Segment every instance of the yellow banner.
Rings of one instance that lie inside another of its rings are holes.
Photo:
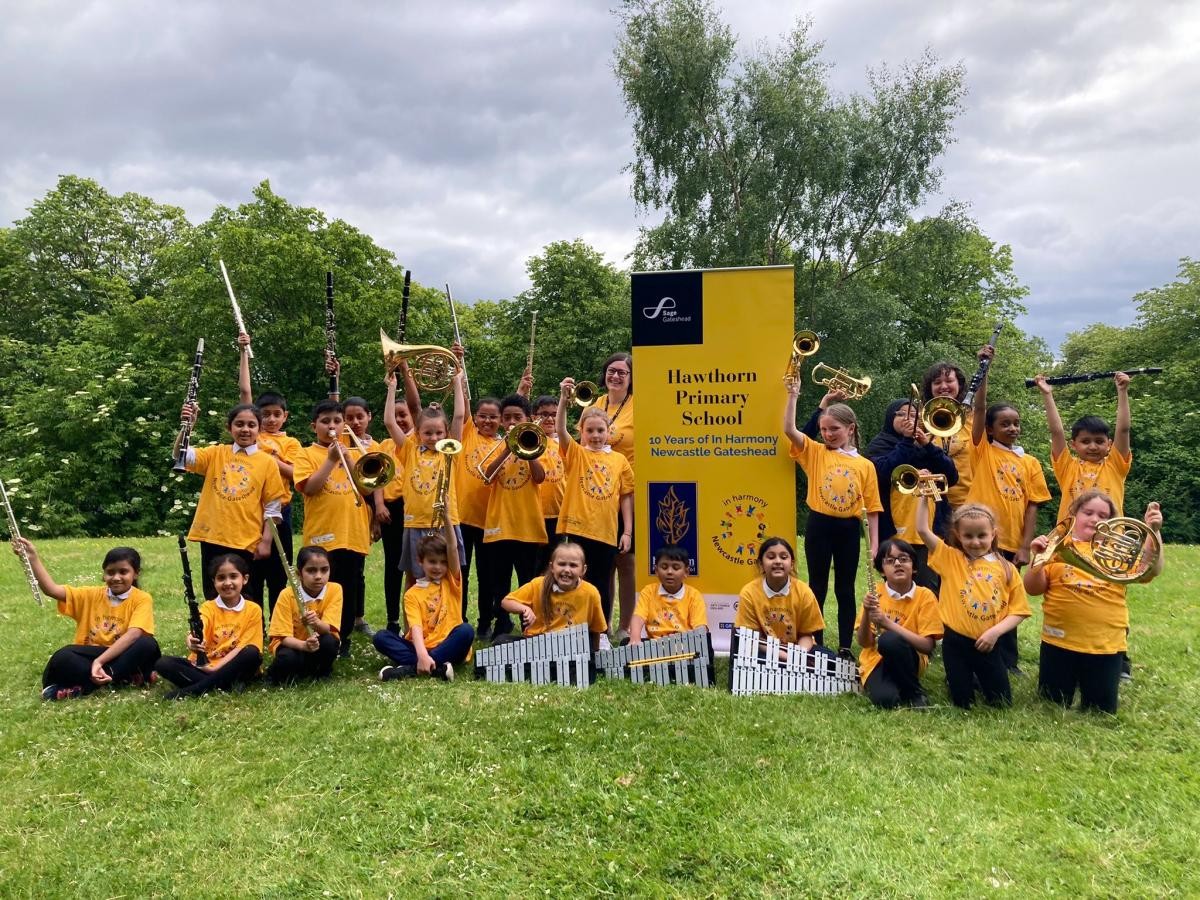
[[[793,270],[792,266],[635,274],[632,278],[633,366],[637,400],[635,408],[636,468],[636,552],[639,565],[639,588],[653,579],[653,553],[666,543],[684,546],[690,558],[690,583],[705,594],[715,649],[727,650],[739,590],[757,575],[757,550],[764,538],[780,535],[795,543],[795,466],[788,456],[781,426],[785,395],[781,380],[790,354],[793,331]]]

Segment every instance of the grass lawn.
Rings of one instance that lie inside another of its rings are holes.
[[[163,686],[52,704],[38,698],[45,659],[72,636],[72,622],[32,604],[19,563],[5,547],[0,569],[0,747],[5,781],[0,810],[0,894],[5,897],[602,895],[1200,896],[1195,858],[1200,841],[1200,670],[1195,592],[1200,582],[1200,548],[1170,547],[1165,576],[1132,590],[1134,683],[1123,686],[1117,718],[1063,711],[1035,698],[1038,613],[1021,628],[1021,653],[1029,676],[1015,682],[1015,708],[964,713],[948,707],[939,659],[926,676],[934,710],[876,713],[862,696],[733,698],[723,690],[642,687],[601,681],[588,691],[482,684],[461,675],[453,684],[376,681],[381,660],[361,641],[330,683],[165,703]],[[172,538],[135,541],[148,561],[141,582],[157,599],[158,637],[165,653],[181,653],[186,620]],[[98,583],[99,561],[112,540],[58,540],[38,545],[51,572],[63,583]],[[381,560],[375,553],[368,564],[368,620],[382,625]]]

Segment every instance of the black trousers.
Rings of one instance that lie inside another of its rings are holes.
[[[245,646],[240,649],[233,658],[212,672],[204,671],[183,657],[161,656],[154,667],[157,672],[177,686],[179,695],[197,696],[215,690],[231,690],[236,683],[249,681],[255,677],[262,662],[262,655],[256,646]]]
[[[213,561],[221,556],[229,554],[238,556],[245,560],[252,573],[254,563],[253,554],[249,551],[227,547],[202,541],[199,544],[201,556],[202,588],[203,599],[208,600],[216,598],[217,594],[214,582],[210,572]],[[252,593],[248,585],[243,594],[248,598],[260,603],[261,594]]]
[[[612,590],[613,574],[618,548],[600,541],[566,533],[566,538],[582,547],[585,557],[586,570],[584,580],[596,587],[599,593],[606,624],[611,626],[613,599]]]
[[[1017,629],[1013,629],[1000,637],[997,641],[995,651],[999,653],[1007,669],[1012,670],[1018,668],[1019,656],[1019,649],[1017,637]],[[1020,567],[1014,562],[1016,556],[1015,552],[1001,550],[1001,555],[1020,571]]]
[[[275,545],[272,540],[270,556],[261,560],[251,560],[251,573],[247,596],[258,598],[265,611],[264,620],[268,624],[277,597],[287,584],[286,572]],[[293,534],[291,528],[291,506],[284,506],[283,518],[278,526],[281,542],[284,546],[288,564],[293,561]],[[267,602],[261,603],[264,598]]]
[[[1089,654],[1065,649],[1043,642],[1040,649],[1039,694],[1052,702],[1068,707],[1072,705],[1077,688],[1080,695],[1080,709],[1095,709],[1115,714],[1118,706],[1118,691],[1122,659],[1121,652],[1109,654]]]
[[[538,574],[537,563],[539,554],[544,548],[543,544],[508,540],[489,542],[490,571],[487,584],[487,595],[492,606],[495,623],[495,634],[500,635],[509,634],[514,630],[511,616],[501,608],[501,602],[510,591],[513,572],[516,572],[518,585],[526,584]],[[479,602],[483,603],[482,589]]]
[[[832,563],[834,574],[834,590],[838,605],[838,649],[849,649],[852,643],[856,613],[855,582],[859,560],[861,527],[858,518],[837,518],[810,510],[805,531],[804,548],[809,585],[823,614],[829,582],[829,572]],[[818,643],[824,643],[823,632],[816,636]]]
[[[994,706],[1006,706],[1011,704],[1012,697],[1008,671],[999,653],[998,643],[991,653],[983,653],[975,649],[975,639],[961,634],[945,626],[942,647],[947,684],[952,704],[964,708],[970,708],[974,702],[976,678],[986,704]]]
[[[339,628],[342,647],[349,647],[357,610],[363,605],[365,592],[365,555],[348,549],[337,549],[328,552],[330,563],[330,581],[339,584],[343,591],[343,605]]]
[[[877,638],[877,648],[882,658],[865,682],[864,688],[870,700],[875,706],[888,709],[894,708],[902,703],[906,703],[923,694],[919,678],[919,656],[915,648],[904,638],[892,632],[885,632]]]
[[[277,685],[290,683],[300,679],[313,678],[324,678],[330,675],[339,650],[339,641],[331,634],[318,636],[319,646],[317,651],[311,653],[280,646],[266,674],[268,681]]]
[[[914,563],[914,583],[927,588],[937,595],[940,589],[940,577],[928,566],[928,548],[920,544],[912,544],[916,556]]]
[[[468,618],[467,614],[471,563],[474,558],[477,585],[478,607],[479,615],[477,633],[490,629],[493,619],[493,612],[490,606],[484,602],[484,586],[487,580],[490,561],[488,557],[490,548],[483,543],[483,529],[463,523],[459,526],[462,538],[463,554],[461,561],[461,575],[463,584],[462,615],[465,622]]]
[[[43,686],[56,685],[61,688],[81,687],[85,695],[101,687],[91,680],[92,663],[106,651],[106,647],[87,645],[69,645],[61,648],[52,655],[43,672],[42,681]],[[105,667],[115,686],[131,683],[143,683],[148,681],[160,654],[159,644],[152,635],[143,634]]]
[[[563,539],[557,532],[558,517],[549,517],[544,520],[548,540],[539,552],[536,568],[538,574],[543,574],[547,570],[550,557],[556,545]]]
[[[383,583],[385,599],[386,618],[388,623],[398,623],[401,618],[404,574],[400,567],[404,535],[404,502],[402,497],[384,504],[391,516],[391,522],[380,526],[381,540],[384,557],[384,572]]]

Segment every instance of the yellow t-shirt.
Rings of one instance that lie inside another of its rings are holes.
[[[933,439],[944,448],[955,465],[958,476],[957,482],[948,489],[947,498],[950,505],[955,508],[966,502],[972,480],[971,454],[972,420],[969,412],[964,418],[964,423],[958,432],[947,440]]]
[[[605,394],[597,400],[595,405],[605,412],[610,421],[609,432],[609,446],[628,460],[632,471],[635,460],[634,425],[634,396],[630,393],[623,402],[613,402],[610,406],[608,394]]]
[[[413,622],[420,622],[426,651],[432,650],[442,643],[453,629],[462,623],[462,583],[460,571],[449,571],[439,584],[425,579],[419,580],[404,593],[404,610],[409,629],[405,637],[411,641]]]
[[[1051,496],[1040,462],[1030,454],[1017,455],[1014,451],[994,444],[984,435],[979,444],[974,444],[971,448],[973,479],[967,501],[984,504],[996,514],[999,525],[998,545],[1006,551],[1015,552],[1019,549],[1023,531],[1025,510],[1029,503],[1039,504],[1050,500]]]
[[[646,632],[649,638],[656,639],[671,634],[689,631],[702,626],[707,627],[707,612],[704,597],[697,589],[685,583],[682,587],[682,596],[676,599],[660,592],[661,584],[656,581],[645,586],[639,593],[633,615],[644,619]]]
[[[483,529],[485,525],[490,488],[479,473],[479,466],[500,441],[499,437],[485,438],[480,435],[472,420],[468,418],[463,427],[462,451],[455,460],[453,477],[457,494],[457,506],[460,523]]]
[[[911,596],[897,597],[892,594],[884,581],[878,581],[875,588],[881,612],[890,620],[919,635],[939,639],[943,637],[943,628],[938,609],[938,602],[931,590],[915,584]],[[858,662],[860,679],[863,684],[882,659],[876,646],[862,648]],[[923,674],[928,661],[928,655],[918,651],[918,675]],[[855,624],[856,633],[864,614],[860,608]]]
[[[308,632],[299,614],[293,591],[290,585],[281,591],[275,603],[268,632],[270,653],[276,654],[283,638],[290,636],[303,641],[307,639]],[[343,600],[342,585],[329,581],[315,600],[306,598],[306,607],[310,606],[320,619],[331,627],[332,636],[340,638],[340,625]]]
[[[1084,571],[1062,562],[1052,561],[1044,567],[1048,585],[1042,601],[1043,619],[1042,638],[1044,642],[1063,649],[1090,654],[1111,654],[1127,650],[1128,608],[1126,602],[1126,586],[1094,578]],[[1086,544],[1074,542],[1074,551],[1087,556]]]
[[[889,487],[891,516],[895,529],[894,535],[885,536],[880,534],[881,540],[893,537],[899,538],[914,546],[922,546],[923,542],[915,527],[918,498],[915,493],[905,494],[893,487]]]
[[[551,598],[552,619],[547,623],[543,618],[541,597],[545,576],[539,576],[504,597],[529,606],[536,616],[534,623],[523,628],[524,636],[531,637],[567,628],[579,624],[588,624],[590,633],[599,634],[607,631],[607,624],[602,610],[599,592],[594,586],[584,580],[574,589],[566,592],[552,591]]]
[[[402,497],[404,485],[404,471],[401,456],[397,451],[395,441],[389,437],[378,443],[374,449],[388,454],[392,459],[396,467],[395,476],[383,488],[383,500],[389,503]],[[411,442],[411,438],[407,443]]]
[[[252,551],[262,538],[265,505],[272,501],[282,502],[290,496],[284,486],[275,460],[269,453],[257,451],[253,453],[235,452],[232,445],[221,444],[195,449],[195,460],[188,470],[205,476],[188,539],[194,541],[202,541],[240,550]]]
[[[564,464],[564,493],[559,515],[558,530],[560,534],[570,534],[588,538],[614,546],[618,545],[617,520],[621,496],[634,493],[633,473],[626,458],[618,452],[609,450],[592,451],[572,440],[561,448]]]
[[[439,476],[446,460],[452,460],[452,472],[462,466],[462,453],[450,458],[431,448],[424,448],[415,438],[408,438],[397,453],[399,467],[403,469],[404,526],[414,528],[432,528],[433,510]],[[450,523],[455,524],[459,522],[455,483],[457,479],[452,474],[448,492],[448,511]]]
[[[941,541],[929,554],[929,565],[941,578],[938,607],[943,625],[962,635],[975,638],[1010,615],[1029,616],[1031,612],[1019,570],[997,555],[991,553],[992,559],[983,558],[971,561],[959,550]]]
[[[108,647],[131,628],[138,628],[148,635],[154,635],[153,601],[149,594],[138,588],[132,588],[125,600],[112,603],[106,586],[83,587],[67,586],[65,599],[57,604],[59,613],[77,621],[73,644]]]
[[[763,578],[759,577],[744,586],[740,593],[733,627],[749,627],[764,635],[772,635],[787,643],[795,643],[800,636],[813,634],[824,629],[824,620],[813,593],[807,584],[794,577],[790,578],[788,592],[784,595],[767,596],[767,589]]]
[[[823,443],[806,437],[802,448],[791,445],[790,455],[800,466],[806,475],[808,484],[806,502],[810,510],[834,517],[845,518],[858,516],[864,505],[869,512],[882,512],[876,472],[873,463],[862,455],[852,455],[827,448]]]
[[[1062,495],[1056,521],[1063,521],[1069,514],[1069,508],[1074,499],[1086,491],[1095,488],[1103,491],[1113,500],[1117,516],[1123,515],[1123,505],[1126,479],[1131,469],[1132,454],[1124,458],[1113,449],[1098,463],[1086,462],[1077,457],[1068,449],[1052,459],[1053,471]]]
[[[560,512],[564,491],[564,468],[556,436],[548,435],[547,449],[539,459],[545,472],[545,479],[539,487],[539,496],[544,518],[557,518]]]
[[[370,512],[365,497],[359,505],[354,499],[357,493],[349,474],[340,462],[334,466],[320,492],[312,496],[304,495],[304,518],[303,543],[318,546],[325,550],[346,549],[366,555],[370,547]],[[294,479],[303,493],[303,484],[325,463],[329,449],[316,443],[300,449],[294,460]]]
[[[282,432],[276,433],[259,432],[258,447],[275,458],[289,464],[293,462],[296,452],[302,448],[301,441]],[[290,477],[286,477],[279,473],[287,495],[284,504],[289,504],[292,499],[293,484]]]
[[[209,600],[201,604],[200,611],[204,647],[209,663],[215,668],[219,668],[236,649],[248,645],[255,646],[261,654],[263,647],[263,624],[262,609],[257,603],[243,598],[241,610],[228,609],[215,600]],[[190,659],[196,662],[196,654],[192,653]]]
[[[530,463],[509,455],[495,473],[490,488],[484,528],[484,543],[507,540],[544,544],[548,539],[537,485],[533,480]]]

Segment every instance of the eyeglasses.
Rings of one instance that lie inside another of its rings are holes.
[[[883,563],[894,565],[912,565],[912,561],[908,556],[900,557],[892,557],[890,556],[883,559]]]
[[[609,368],[606,372],[606,376],[619,380],[623,380],[629,377],[629,370],[620,370],[613,368]]]

